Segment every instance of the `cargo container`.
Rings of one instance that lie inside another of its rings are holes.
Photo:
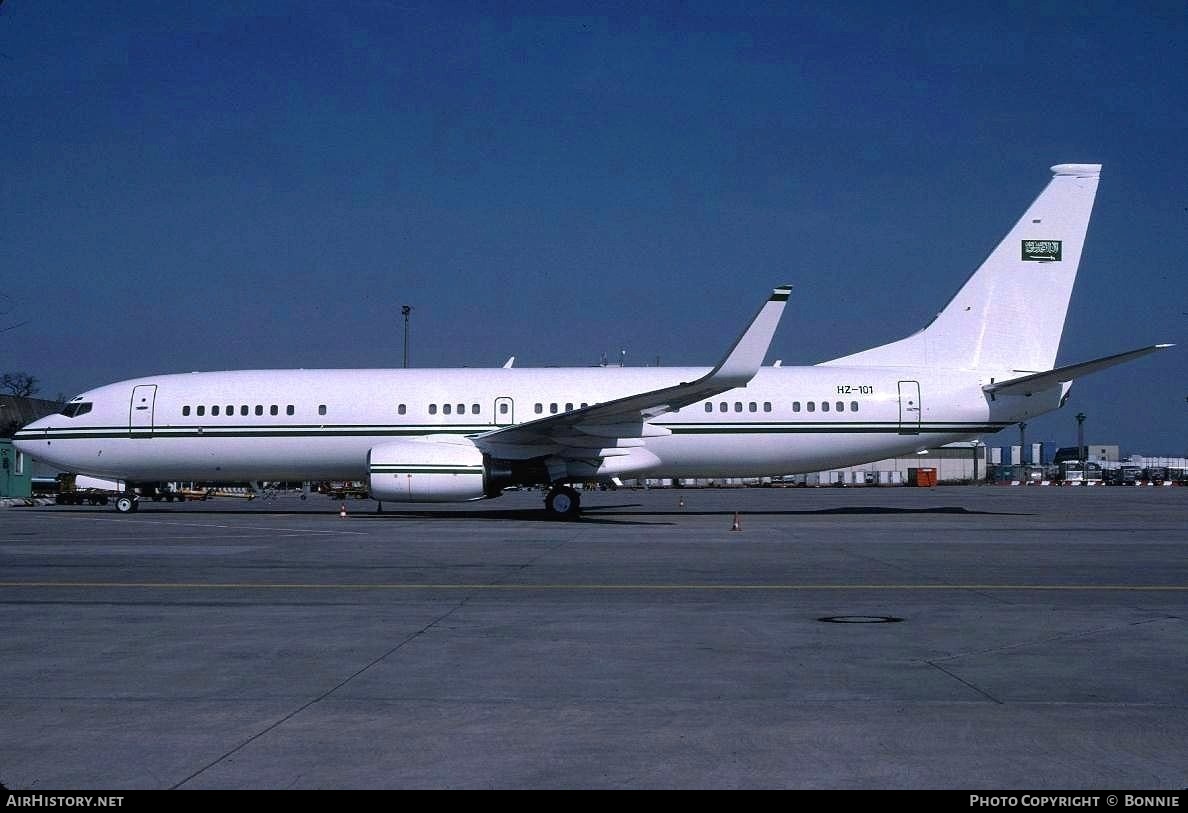
[[[931,487],[937,484],[937,468],[908,468],[908,485],[919,487]]]

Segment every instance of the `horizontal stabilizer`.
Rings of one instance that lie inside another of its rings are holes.
[[[1173,344],[1159,344],[1078,364],[1066,366],[1005,381],[984,385],[982,391],[994,395],[1020,395],[1029,396],[1036,392],[1052,388],[1088,374],[1124,363],[1155,352],[1173,347]]]

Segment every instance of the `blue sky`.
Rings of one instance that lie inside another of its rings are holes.
[[[1106,165],[1059,360],[1071,363],[1160,341],[1188,341],[1188,283],[1183,272],[1188,236],[1188,8],[1181,2],[991,3],[973,9],[941,3],[464,3],[460,2],[104,3],[8,1],[0,9],[0,309],[27,325],[0,334],[0,370],[27,370],[54,396],[141,374],[203,369],[400,366],[402,303],[415,306],[410,353],[413,366],[496,366],[515,353],[521,365],[586,365],[626,347],[628,364],[713,364],[775,282],[796,285],[771,357],[811,364],[901,337],[927,324],[1038,193],[1056,162]],[[1028,439],[1075,444],[1075,412],[1087,413],[1088,439],[1147,454],[1188,454],[1188,347],[1085,378],[1065,409],[1031,424]],[[987,440],[996,446],[1018,441],[1013,429]]]

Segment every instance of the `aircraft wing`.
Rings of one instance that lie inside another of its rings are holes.
[[[566,450],[573,449],[573,456],[599,457],[598,449],[611,453],[619,440],[667,435],[669,430],[648,424],[651,419],[729,390],[745,386],[758,371],[767,352],[790,293],[790,286],[776,287],[746,329],[738,338],[713,370],[696,380],[641,393],[477,435],[472,438],[479,447],[497,450],[500,456],[521,459],[549,454],[565,454]]]
[[[1077,364],[1056,368],[1051,370],[982,386],[983,391],[993,396],[1002,395],[1021,395],[1025,396],[1069,382],[1079,377],[1175,346],[1171,344],[1158,344]]]

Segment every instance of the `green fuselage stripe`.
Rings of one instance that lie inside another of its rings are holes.
[[[125,438],[277,438],[352,437],[416,437],[433,434],[474,435],[500,428],[493,425],[466,425],[368,426],[354,425],[327,426],[313,425],[270,427],[160,427],[148,428],[104,427],[19,431],[14,439],[28,441],[47,440]],[[906,430],[920,434],[977,434],[998,432],[1010,423],[961,422],[923,423],[820,421],[816,422],[691,423],[655,424],[677,435],[797,434],[897,434]]]
[[[376,474],[473,474],[482,475],[483,469],[482,465],[470,466],[441,466],[402,464],[400,465],[393,464],[389,465],[372,465],[369,473]]]

